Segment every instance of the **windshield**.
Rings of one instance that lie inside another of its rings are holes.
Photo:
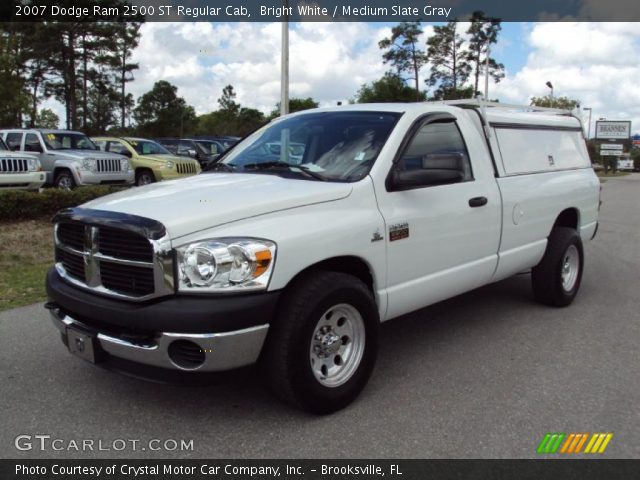
[[[240,172],[245,171],[265,173],[281,173],[298,174],[307,178],[350,182],[359,180],[367,175],[400,115],[392,112],[345,112],[323,112],[304,114],[277,121],[264,127],[248,137],[225,157],[221,162],[231,170]],[[309,171],[312,175],[302,175]]]
[[[139,155],[171,155],[171,153],[164,147],[158,143],[153,141],[147,140],[141,140],[127,139],[128,142],[134,149]]]
[[[48,148],[52,150],[67,150],[71,149],[84,150],[98,150],[98,148],[86,135],[79,133],[61,132],[63,133],[43,133],[42,137]]]

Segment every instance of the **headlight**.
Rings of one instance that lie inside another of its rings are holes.
[[[174,167],[174,163],[170,161],[167,161],[167,162],[163,164],[161,168],[172,169]]]
[[[128,172],[130,169],[130,161],[129,163],[128,159],[122,159],[120,160],[121,166],[121,170],[124,172]]]
[[[93,171],[96,169],[96,162],[91,159],[83,159],[82,162],[82,167],[84,170]]]
[[[28,167],[29,171],[37,171],[39,166],[39,162],[37,159],[29,158],[28,161]]]
[[[194,243],[177,248],[179,284],[179,290],[192,293],[201,292],[222,292],[243,290],[255,290],[266,289],[273,269],[276,248],[276,244],[267,240],[232,238],[221,238]]]

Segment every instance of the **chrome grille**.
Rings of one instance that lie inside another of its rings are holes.
[[[191,162],[178,162],[177,165],[177,172],[181,174],[195,174],[197,170],[196,171],[196,167],[195,163]]]
[[[101,225],[91,225],[80,222],[66,220],[55,224],[56,268],[60,274],[70,282],[81,287],[107,295],[135,300],[143,300],[173,293],[173,264],[167,237],[153,241],[137,233],[123,228]]]
[[[0,172],[5,173],[23,173],[29,171],[29,160],[24,158],[0,158]]]
[[[114,159],[98,158],[96,161],[96,173],[116,173],[121,171],[121,164],[120,159]]]

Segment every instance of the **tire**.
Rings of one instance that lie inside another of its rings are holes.
[[[144,169],[136,172],[136,186],[142,186],[150,184],[155,182],[155,178],[152,172],[148,170]]]
[[[315,271],[303,275],[285,291],[276,319],[271,327],[260,363],[264,376],[275,395],[286,402],[314,414],[328,414],[346,407],[358,396],[365,386],[374,367],[377,354],[379,321],[377,306],[372,294],[365,284],[355,277],[343,273],[324,271]]]
[[[69,170],[59,170],[56,174],[54,181],[54,187],[63,190],[70,190],[75,188],[76,184],[72,174]]]
[[[532,284],[535,300],[543,304],[559,307],[565,307],[572,303],[579,289],[584,266],[584,258],[582,242],[578,233],[575,229],[567,227],[555,227],[550,234],[545,254],[541,261],[532,271]]]

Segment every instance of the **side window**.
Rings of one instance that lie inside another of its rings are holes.
[[[32,152],[37,152],[41,153],[43,150],[39,139],[37,135],[32,133],[27,133],[25,140],[25,151]]]
[[[460,180],[447,183],[456,183],[473,180],[473,176],[468,153],[460,131],[454,122],[436,122],[425,125],[418,130],[403,153],[398,165],[398,169],[407,171],[420,169],[425,170],[457,170],[461,172]]]
[[[5,140],[10,150],[15,151],[20,150],[22,138],[23,134],[18,132],[11,132],[7,134]]]

